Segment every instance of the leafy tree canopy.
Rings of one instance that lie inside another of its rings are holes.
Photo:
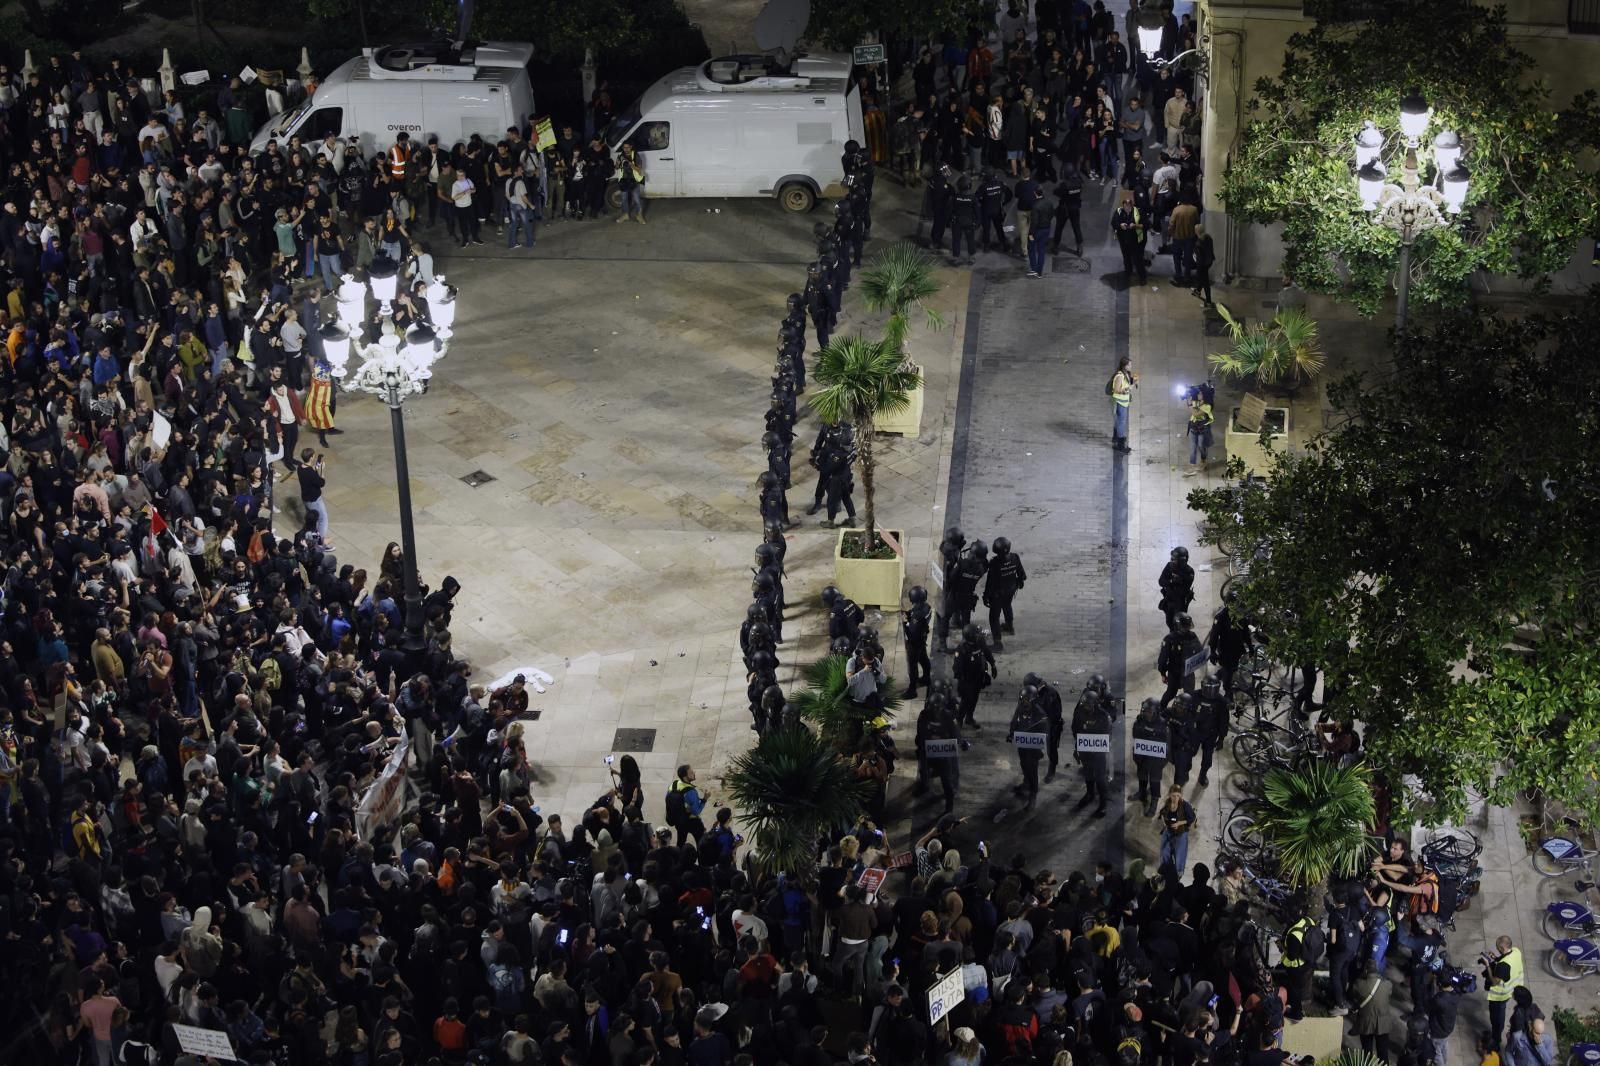
[[[1585,153],[1600,146],[1600,106],[1591,90],[1557,111],[1529,56],[1510,45],[1504,8],[1483,8],[1468,0],[1389,0],[1361,8],[1365,18],[1322,22],[1290,39],[1281,76],[1258,80],[1250,116],[1221,193],[1231,214],[1246,222],[1283,224],[1287,271],[1305,288],[1340,296],[1371,315],[1382,301],[1398,259],[1399,235],[1373,224],[1361,207],[1353,172],[1354,139],[1369,119],[1387,136],[1383,157],[1395,179],[1405,150],[1396,126],[1400,97],[1418,87],[1434,111],[1419,157],[1425,181],[1431,176],[1431,137],[1445,127],[1459,133],[1472,184],[1462,222],[1421,235],[1413,250],[1411,297],[1418,302],[1451,305],[1465,302],[1471,273],[1479,270],[1534,279],[1565,267],[1576,241],[1595,232],[1600,181],[1583,163]]]
[[[807,39],[832,49],[846,50],[863,41],[869,33],[877,32],[885,39],[908,38],[919,40],[950,35],[964,37],[969,26],[987,24],[986,8],[992,16],[992,6],[980,0],[812,0],[810,18],[806,32]]]
[[[1267,485],[1193,491],[1188,499],[1210,533],[1262,549],[1241,589],[1242,606],[1261,626],[1276,660],[1322,665],[1336,706],[1364,723],[1369,759],[1390,778],[1399,810],[1433,822],[1462,815],[1474,790],[1501,804],[1532,791],[1593,817],[1600,814],[1600,655],[1595,642],[1600,603],[1593,591],[1600,576],[1600,362],[1593,358],[1593,338],[1600,334],[1600,291],[1573,313],[1511,321],[1461,313],[1399,342],[1393,376],[1379,382],[1347,378],[1329,389],[1343,422],[1296,455],[1276,455]]]

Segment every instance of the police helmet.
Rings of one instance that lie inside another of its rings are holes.
[[[754,591],[758,593],[771,591],[774,587],[774,581],[770,574],[764,571],[755,574],[752,584]]]
[[[975,539],[970,546],[970,550],[973,555],[982,558],[987,556],[988,552],[988,547],[984,541],[980,539]]]
[[[836,586],[832,585],[828,585],[821,590],[820,597],[824,605],[831,607],[840,597],[840,593]]]
[[[1143,715],[1150,712],[1159,710],[1160,705],[1159,700],[1150,697],[1145,699],[1141,702],[1140,709],[1140,714]]]
[[[844,636],[840,636],[832,640],[830,647],[830,652],[835,655],[848,655],[850,651],[850,642],[848,637]]]
[[[1024,686],[1038,686],[1042,684],[1043,680],[1040,676],[1033,672],[1028,672],[1023,679]]]
[[[761,698],[761,706],[768,711],[780,710],[786,702],[784,694],[780,686],[774,684],[767,687],[763,692]]]
[[[1106,679],[1100,674],[1097,673],[1092,675],[1085,688],[1104,694],[1109,694],[1109,688]]]
[[[778,663],[777,657],[767,650],[761,650],[751,654],[751,671],[757,673],[769,673],[776,670]]]
[[[995,539],[993,546],[993,550],[996,555],[1004,555],[1009,553],[1011,548],[1009,539],[1005,537],[1000,537]]]
[[[845,154],[853,156],[860,151],[861,147],[860,143],[854,139],[850,139],[845,142],[843,149]]]
[[[1175,708],[1180,711],[1188,711],[1192,705],[1192,696],[1186,692],[1178,692],[1169,704],[1169,708]]]
[[[1189,557],[1189,553],[1186,547],[1179,546],[1171,550],[1170,557],[1174,563],[1187,564]]]
[[[957,525],[946,528],[944,540],[961,545],[965,543],[965,537],[963,532]]]
[[[861,626],[858,630],[858,643],[865,644],[875,644],[878,640],[878,632],[876,628],[871,626]]]
[[[968,177],[964,176],[958,180],[957,187],[958,193],[965,194],[970,194],[972,189],[971,181]]]
[[[763,564],[772,562],[776,555],[776,548],[771,544],[764,541],[755,547],[755,556],[758,561]]]
[[[925,587],[918,585],[911,587],[908,593],[909,600],[914,604],[919,604],[924,603],[927,599],[927,591]]]
[[[1034,703],[1039,697],[1040,691],[1036,685],[1025,683],[1020,690],[1019,696],[1022,702],[1030,704]]]
[[[822,265],[819,261],[815,260],[808,265],[807,270],[808,276],[820,276]]]
[[[769,431],[763,434],[761,442],[764,448],[771,450],[781,447],[782,443],[782,439],[780,435],[773,431]]]
[[[1208,696],[1215,696],[1220,692],[1221,686],[1221,679],[1214,675],[1207,677],[1202,684],[1202,690]]]
[[[786,303],[787,309],[791,312],[798,311],[803,305],[803,298],[801,294],[797,292],[792,292],[787,296]]]
[[[777,476],[770,471],[763,471],[757,479],[760,486],[765,489],[774,487],[778,482]]]
[[[980,643],[982,638],[981,631],[977,624],[973,623],[969,623],[962,629],[962,637],[963,641],[974,644]]]
[[[1186,613],[1178,613],[1176,616],[1176,623],[1179,630],[1193,630],[1193,621],[1190,615]]]
[[[752,603],[747,608],[747,621],[752,623],[763,622],[766,618],[766,611],[760,604]]]

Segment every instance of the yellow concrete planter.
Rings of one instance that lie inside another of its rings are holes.
[[[1236,457],[1244,462],[1247,473],[1264,475],[1268,473],[1270,466],[1269,454],[1261,447],[1261,436],[1259,431],[1246,431],[1236,428],[1240,408],[1233,407],[1226,430],[1225,444],[1229,459]],[[1264,425],[1272,425],[1275,419],[1282,417],[1283,432],[1272,431],[1269,435],[1275,449],[1281,452],[1291,431],[1289,407],[1269,406],[1265,408]]]
[[[862,606],[877,606],[887,610],[898,610],[904,581],[905,569],[903,532],[896,530],[882,530],[884,534],[893,538],[900,546],[900,553],[891,559],[848,559],[843,556],[842,546],[846,533],[861,533],[862,529],[839,529],[835,550],[835,585],[847,596]]]
[[[919,384],[910,394],[910,403],[902,410],[893,414],[880,413],[874,417],[874,428],[881,433],[890,433],[915,438],[919,435],[924,403],[924,368],[920,365],[912,364],[919,377]]]

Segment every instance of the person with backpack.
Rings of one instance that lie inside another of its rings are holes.
[[[691,836],[698,846],[701,836],[707,831],[701,816],[708,802],[696,785],[696,773],[691,765],[684,764],[678,767],[676,776],[665,798],[666,821],[670,827],[677,831],[677,844],[681,847]]]
[[[1114,450],[1125,453],[1132,452],[1127,442],[1129,433],[1129,412],[1133,391],[1139,385],[1139,376],[1132,370],[1131,359],[1125,357],[1120,360],[1118,367],[1105,386],[1105,393],[1112,400],[1113,414],[1112,442]]]
[[[1404,884],[1391,880],[1385,869],[1374,863],[1375,874],[1385,887],[1407,897],[1406,921],[1398,922],[1393,939],[1403,948],[1413,953],[1419,950],[1425,938],[1417,924],[1423,916],[1435,916],[1439,913],[1440,901],[1438,874],[1425,868],[1419,859],[1413,858],[1410,867],[1410,884]]]

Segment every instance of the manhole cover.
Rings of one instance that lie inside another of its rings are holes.
[[[472,472],[460,478],[465,483],[471,487],[475,488],[497,480],[494,476],[480,469]]]
[[[612,751],[645,753],[652,752],[657,730],[653,728],[618,728],[615,733],[612,747]]]

